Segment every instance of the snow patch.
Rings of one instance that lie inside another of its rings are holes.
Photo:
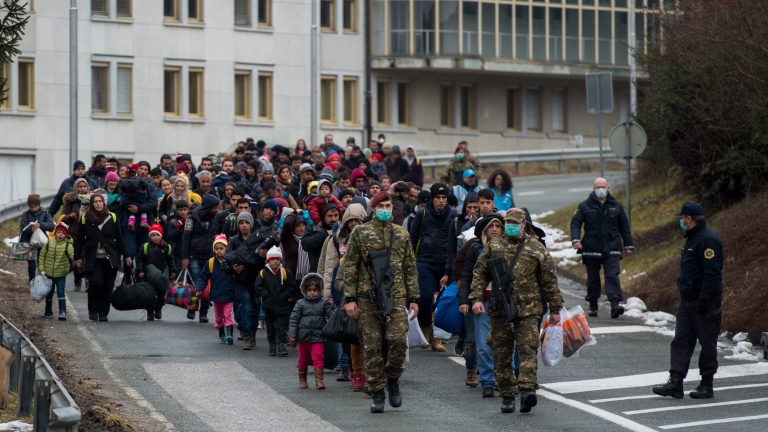
[[[562,260],[559,264],[560,267],[578,264],[577,259],[579,255],[573,247],[569,237],[561,230],[544,223],[536,225],[546,233],[545,239],[547,248],[553,258]],[[532,220],[537,220],[533,217],[532,215]],[[541,214],[546,215],[547,213]]]
[[[753,347],[752,343],[743,341],[742,342],[738,342],[736,346],[732,348],[733,354],[737,354],[746,352],[747,353],[751,352],[752,347]]]
[[[16,273],[2,269],[0,269],[0,273],[9,275],[16,276]]]
[[[674,337],[675,333],[675,331],[674,330],[666,329],[655,329],[655,332],[662,335],[672,337]]]
[[[19,240],[19,236],[17,236],[13,238],[7,238],[3,240],[4,244],[8,247],[12,247],[12,243],[17,243]]]
[[[643,313],[641,310],[637,309],[628,309],[630,310],[625,310],[624,316],[634,318],[641,318],[643,317]]]
[[[755,355],[746,352],[742,352],[740,353],[727,356],[724,356],[724,359],[732,360],[753,361],[759,361],[761,360],[761,356]]]
[[[647,311],[647,307],[643,301],[637,297],[631,297],[627,299],[626,304],[621,305],[625,308],[625,312],[631,310],[638,310],[642,312]]]
[[[578,263],[577,261],[571,260],[567,258],[564,258],[563,260],[558,263],[558,267],[565,267],[571,265],[577,265]]]
[[[663,312],[646,312],[641,315],[646,320],[645,325],[653,326],[658,327],[663,327],[670,323],[676,323],[676,317],[670,314]]]
[[[632,276],[632,279],[637,279],[635,278],[641,277],[647,274],[646,273],[645,271],[642,272]]]
[[[10,422],[4,423],[0,423],[0,431],[33,431],[33,425],[20,421],[16,420]]]
[[[531,217],[532,221],[535,221],[539,219],[543,218],[552,214],[554,214],[554,211],[547,211],[540,214],[532,214]]]
[[[739,332],[732,338],[733,342],[737,343],[742,341],[746,341],[748,338],[747,334],[743,332]]]

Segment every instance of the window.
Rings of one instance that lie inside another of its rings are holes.
[[[517,88],[508,88],[507,91],[507,130],[519,130],[518,119],[518,113],[519,109],[518,98],[518,94],[519,92]]]
[[[628,60],[629,50],[628,33],[629,29],[628,16],[628,12],[615,12],[614,17],[614,27],[615,37],[614,46],[615,50],[614,55],[615,64],[620,65],[628,65]]]
[[[34,60],[30,58],[18,58],[18,110],[34,110]]]
[[[530,132],[541,132],[540,117],[540,111],[539,88],[530,88],[526,90],[526,129]]]
[[[529,58],[529,6],[521,6],[519,5],[515,7],[515,29],[516,34],[515,41],[515,45],[516,53],[515,58],[524,60]]]
[[[410,110],[411,98],[411,86],[410,82],[404,81],[397,82],[397,104],[398,126],[411,126],[411,114]]]
[[[482,3],[482,56],[487,57],[496,57],[496,27],[495,23],[496,19],[495,14],[495,4],[491,3]]]
[[[234,24],[236,28],[253,28],[253,23],[258,23],[258,27],[271,27],[271,0],[234,0]]]
[[[440,45],[440,54],[446,55],[455,54],[459,54],[459,1],[441,1],[439,5]]]
[[[565,89],[553,89],[552,94],[552,131],[562,133],[566,132],[565,109],[566,101]]]
[[[322,76],[320,88],[321,122],[326,123],[336,123],[336,76]]]
[[[463,1],[462,4],[462,13],[463,19],[462,24],[462,43],[463,53],[469,55],[478,55],[478,46],[479,42],[478,33],[478,3]]]
[[[202,24],[204,21],[204,0],[164,0],[164,17],[165,21],[175,22],[185,24]]]
[[[345,76],[343,83],[344,114],[344,125],[354,125],[358,124],[357,115],[357,77],[349,77]]]
[[[273,97],[273,77],[272,72],[262,72],[264,71],[258,73],[259,95],[259,121],[273,121],[273,103],[272,105]]]
[[[391,55],[408,55],[410,51],[409,26],[409,9],[410,3],[406,1],[390,1],[390,14],[389,18],[390,30],[390,45],[389,50]]]
[[[356,4],[355,0],[343,0],[343,29],[345,33],[353,33],[357,31],[356,26],[356,21],[357,13]]]
[[[598,11],[598,42],[599,64],[612,64],[611,58],[612,56],[611,47],[611,29],[612,13],[609,11]]]
[[[322,31],[331,32],[335,32],[335,4],[336,0],[320,0],[320,26]]]
[[[563,41],[562,26],[563,22],[562,17],[562,9],[558,8],[549,8],[549,61],[563,61]]]
[[[0,96],[6,100],[0,103],[0,108],[13,112],[24,111],[33,111],[35,108],[35,88],[34,58],[28,57],[13,58],[11,63],[0,63],[0,77],[5,78],[5,90]]]
[[[252,26],[251,15],[251,10],[250,6],[251,0],[234,0],[234,20],[235,26],[243,26],[248,27]]]
[[[386,32],[385,25],[385,2],[381,1],[375,1],[373,3],[371,23],[373,40],[372,45],[372,49],[373,55],[385,55]]]
[[[258,0],[258,19],[259,27],[272,27],[271,14],[271,0]]]
[[[565,20],[566,29],[565,30],[565,50],[566,48],[565,60],[569,62],[579,62],[579,11],[576,9],[566,9]]]
[[[132,16],[132,0],[91,0],[91,16],[93,17],[105,19],[113,19],[120,18],[118,19],[131,18]]]
[[[94,113],[98,113],[109,114],[109,63],[94,63],[92,66],[92,110]]]
[[[91,16],[109,16],[108,5],[109,0],[91,0]]]
[[[498,22],[499,34],[499,56],[502,58],[512,59],[512,46],[513,39],[512,28],[512,5],[498,4],[499,12]]]
[[[194,23],[201,23],[204,21],[203,16],[203,0],[188,0],[188,21]]]
[[[180,3],[179,5],[180,0],[164,0],[164,19],[167,21],[181,21],[180,16],[181,18],[180,9]]]
[[[590,10],[582,10],[582,62],[587,63],[596,63],[596,54],[595,45],[596,41],[595,36],[595,12]]]
[[[435,51],[435,1],[415,1],[413,6],[414,10],[414,35],[415,55],[434,55]]]
[[[460,109],[461,129],[475,129],[475,87],[471,84],[462,84],[460,87]]]
[[[117,110],[118,114],[132,114],[132,65],[128,64],[117,64]]]
[[[454,85],[452,84],[441,84],[440,89],[440,125],[444,128],[455,128],[454,115],[454,106],[455,102],[454,95]]]
[[[251,71],[235,70],[235,92],[234,96],[235,104],[235,115],[236,119],[240,119],[247,120],[251,119],[250,106],[251,84]]]
[[[388,126],[391,124],[390,119],[390,80],[380,80],[376,82],[377,88],[377,124],[380,126]]]
[[[118,18],[128,18],[132,17],[132,0],[116,0],[116,14]]]
[[[546,23],[546,8],[542,7],[533,7],[532,16],[532,48],[533,60],[546,60],[546,41],[545,37]]]
[[[164,69],[164,111],[166,116],[181,116],[180,103],[180,81],[181,67],[165,67]]]
[[[10,89],[11,85],[10,76],[10,64],[3,61],[0,65],[0,109],[6,109],[10,107]]]
[[[189,68],[189,79],[188,77],[189,85],[189,105],[188,112],[190,117],[196,117],[201,118],[205,115],[203,109],[204,103],[204,81],[203,70],[200,68]]]

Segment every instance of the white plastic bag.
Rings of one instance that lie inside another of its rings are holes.
[[[541,340],[542,345],[541,352],[542,359],[545,365],[552,366],[556,365],[563,358],[563,330],[561,325],[559,322],[556,326],[546,326],[542,331]]]
[[[31,243],[38,246],[42,246],[48,243],[48,238],[41,228],[36,229],[38,230],[33,231],[33,232],[30,239],[30,243]]]
[[[410,363],[410,355],[409,355],[411,347],[416,347],[428,343],[421,330],[418,324],[418,320],[416,319],[411,320],[414,314],[409,312],[408,318],[409,320],[409,326],[406,340],[407,344],[406,356],[405,361]]]
[[[444,330],[437,327],[433,327],[433,337],[439,339],[443,340],[447,340],[451,338],[452,334]]]
[[[52,288],[52,280],[46,277],[44,273],[41,275],[36,276],[33,280],[29,282],[30,290],[30,294],[33,300],[39,303],[48,295]]]

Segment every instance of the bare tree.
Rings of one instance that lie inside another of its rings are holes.
[[[2,0],[2,4],[0,7],[0,14],[5,14],[0,21],[0,66],[5,63],[11,63],[13,57],[22,53],[17,47],[24,33],[24,29],[29,20],[26,10],[27,3],[21,3],[21,0]],[[7,77],[0,74],[0,103],[4,102],[7,98],[6,93],[6,87]]]

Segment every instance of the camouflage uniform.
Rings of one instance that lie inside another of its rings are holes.
[[[496,367],[498,386],[502,397],[514,396],[517,392],[518,382],[521,391],[525,390],[534,391],[538,389],[537,378],[537,362],[536,353],[539,346],[539,333],[538,320],[543,314],[542,300],[548,302],[550,311],[560,311],[563,303],[554,272],[554,262],[544,246],[534,237],[524,232],[524,238],[514,238],[503,234],[486,245],[474,268],[474,275],[469,299],[473,302],[483,301],[483,293],[492,279],[487,267],[487,260],[502,256],[508,264],[522,242],[524,249],[520,254],[514,269],[516,278],[512,296],[518,314],[514,322],[514,333],[496,310],[489,310],[491,325],[488,343],[492,350]],[[519,223],[524,220],[524,211],[520,209],[510,209],[504,220],[508,222]],[[515,378],[512,367],[512,358],[516,341],[521,362],[519,379]]]
[[[385,388],[386,378],[398,378],[403,373],[408,326],[407,305],[413,302],[418,303],[419,293],[416,263],[408,231],[390,221],[382,222],[377,219],[355,228],[349,237],[344,266],[344,299],[356,298],[359,312],[359,326],[363,337],[364,355],[364,372],[366,376],[365,392],[370,395]],[[366,265],[369,251],[384,251],[388,250],[391,227],[394,233],[390,263],[397,271],[391,289],[394,301],[394,308],[388,319],[376,313],[376,306],[370,303],[366,292],[372,288],[369,267]],[[385,337],[388,344],[388,353],[386,365],[382,353],[382,344]]]
[[[463,181],[463,172],[467,169],[476,170],[475,161],[474,157],[470,156],[460,160],[456,159],[455,156],[449,162],[439,180],[449,186],[461,185]],[[479,176],[478,172],[475,174]]]

